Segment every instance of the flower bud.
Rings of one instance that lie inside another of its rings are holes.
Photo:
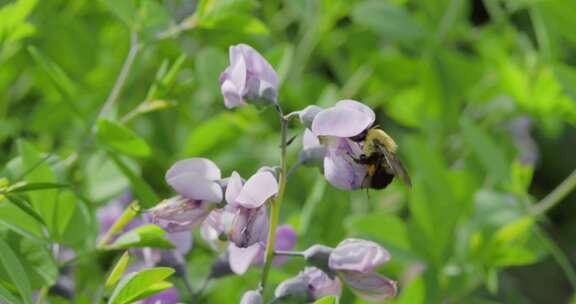
[[[334,272],[328,267],[330,254],[332,253],[333,249],[329,247],[321,245],[313,245],[303,252],[303,255],[308,264],[316,267],[320,269],[330,276],[330,277],[334,277]]]
[[[341,284],[338,278],[331,278],[318,268],[312,267],[308,267],[297,276],[284,281],[278,285],[275,291],[275,296],[276,300],[288,300],[299,303],[307,302],[316,300],[326,296],[333,295],[339,297],[341,293]]]
[[[202,201],[189,199],[182,196],[177,196],[162,201],[156,206],[149,210],[152,217],[152,222],[169,232],[184,231],[196,226],[200,225],[207,216],[212,208],[211,204]]]
[[[306,276],[298,275],[298,276],[288,279],[280,283],[275,290],[275,298],[281,300],[292,300],[293,302],[300,303],[308,301],[310,298],[308,290],[308,277]]]
[[[257,291],[251,290],[246,292],[245,292],[241,300],[240,304],[262,304],[263,302],[262,296]]]
[[[362,273],[350,271],[341,271],[341,277],[345,284],[352,289],[353,292],[362,299],[370,301],[380,302],[393,297],[397,294],[397,288],[395,282],[377,273]]]
[[[294,113],[298,113],[298,116],[301,122],[306,128],[310,128],[314,119],[319,112],[323,110],[322,108],[314,105],[310,105],[302,110]]]
[[[374,271],[379,266],[386,262],[390,259],[390,254],[383,248],[374,242],[357,239],[346,239],[339,244],[332,252],[329,257],[329,266],[332,271],[350,271],[364,273],[368,273]]]
[[[321,168],[323,163],[324,158],[326,154],[326,147],[320,143],[318,138],[308,129],[306,129],[303,136],[303,148],[299,156],[299,162],[307,166],[313,166]]]
[[[333,295],[339,297],[341,293],[341,283],[337,277],[331,277],[321,270],[317,268],[313,267],[307,267],[302,274],[308,277],[308,285],[310,296],[313,300],[316,300],[328,296]]]

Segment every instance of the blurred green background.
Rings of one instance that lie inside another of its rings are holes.
[[[262,165],[276,165],[279,160],[279,124],[273,109],[261,110],[251,106],[231,111],[224,108],[217,77],[228,64],[227,49],[231,44],[246,43],[256,48],[273,64],[281,79],[280,102],[287,113],[314,103],[327,108],[340,99],[351,98],[364,102],[376,110],[379,125],[394,137],[415,185],[410,192],[399,181],[382,191],[348,193],[332,188],[317,169],[300,169],[290,181],[280,221],[292,224],[299,232],[297,250],[318,243],[333,246],[346,237],[360,237],[376,241],[390,250],[394,258],[381,271],[400,282],[400,295],[393,303],[575,303],[576,277],[576,196],[572,194],[554,201],[554,208],[541,213],[535,206],[576,168],[576,1],[568,0],[209,0],[205,1],[151,0],[41,0],[0,1],[0,163],[6,164],[1,174],[9,183],[46,156],[46,160],[26,178],[36,182],[55,181],[72,185],[64,191],[50,190],[33,191],[27,197],[46,222],[46,229],[0,195],[0,232],[22,259],[34,290],[53,285],[59,274],[55,255],[48,248],[57,243],[80,254],[94,251],[98,229],[94,211],[130,188],[146,207],[173,194],[162,178],[166,169],[177,160],[193,156],[209,157],[219,165],[226,177],[235,169],[247,178]],[[114,253],[78,262],[73,271],[77,303],[90,303],[113,263]],[[229,277],[211,282],[206,291],[208,303],[237,303],[245,290],[256,288],[260,271],[255,267],[243,277]],[[106,118],[117,122],[106,135],[93,136],[97,118],[117,81],[133,40],[133,60]],[[193,286],[199,286],[215,255],[195,233],[195,248],[186,259]],[[297,258],[280,268],[273,268],[270,287],[296,274],[305,266]],[[0,268],[0,284],[10,289],[12,277]],[[363,303],[346,290],[340,303]],[[300,142],[289,147],[290,162],[296,161]],[[290,136],[301,133],[302,125],[290,124]],[[51,303],[65,303],[62,298],[50,296]]]

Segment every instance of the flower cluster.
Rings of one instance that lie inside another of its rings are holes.
[[[230,64],[220,76],[220,86],[226,108],[236,108],[254,102],[258,105],[273,105],[279,114],[282,127],[282,163],[278,168],[262,167],[246,180],[235,170],[227,177],[223,177],[219,167],[207,158],[190,158],[176,162],[165,174],[166,182],[179,194],[166,200],[149,210],[151,221],[172,234],[200,226],[200,236],[212,248],[221,253],[213,265],[210,276],[215,278],[232,273],[242,275],[253,265],[261,265],[263,273],[260,289],[246,292],[240,303],[263,303],[262,291],[271,265],[280,266],[289,256],[300,255],[306,259],[308,266],[301,273],[277,286],[275,293],[277,299],[288,298],[303,302],[316,300],[328,295],[339,295],[344,284],[360,297],[367,300],[380,301],[396,295],[396,283],[377,273],[376,268],[389,260],[391,256],[385,249],[370,241],[347,239],[334,248],[318,245],[300,253],[293,251],[298,236],[290,225],[277,225],[279,211],[288,178],[285,152],[288,145],[286,135],[287,121],[296,116],[306,128],[303,137],[303,148],[300,154],[299,164],[319,166],[328,182],[337,188],[349,191],[367,187],[370,170],[361,159],[366,159],[364,142],[369,129],[373,127],[376,117],[375,113],[365,105],[355,100],[340,100],[332,107],[324,109],[313,105],[286,115],[278,101],[279,78],[273,68],[258,52],[248,45],[242,44],[230,47]]]

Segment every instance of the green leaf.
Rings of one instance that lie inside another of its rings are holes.
[[[52,254],[44,245],[44,243],[25,238],[21,238],[18,244],[18,248],[14,248],[23,263],[23,267],[28,275],[32,289],[37,289],[51,286],[56,283],[59,274],[56,262],[52,256]]]
[[[43,219],[29,204],[29,203],[22,199],[16,196],[7,195],[6,198],[21,210],[32,217],[33,218],[41,224],[45,226],[46,224]]]
[[[73,82],[59,65],[52,61],[43,54],[36,47],[32,46],[28,46],[28,50],[32,57],[35,61],[44,71],[49,77],[53,84],[65,98],[74,98],[76,95],[76,86]]]
[[[136,157],[147,157],[150,153],[150,149],[147,143],[134,132],[126,127],[116,122],[104,119],[102,119],[97,124],[97,135],[101,142],[113,150],[126,155]]]
[[[133,302],[139,299],[144,294],[149,296],[152,295],[150,291],[158,292],[163,289],[159,290],[155,285],[161,282],[175,272],[172,268],[160,267],[157,268],[146,269],[139,272],[131,273],[124,277],[118,284],[108,302],[108,304],[124,304]],[[167,285],[163,285],[165,288]]]
[[[139,248],[144,247],[167,248],[175,248],[174,244],[162,237],[167,233],[164,230],[157,226],[152,224],[148,224],[133,229],[120,236],[114,243],[106,247],[109,249],[116,249]]]
[[[113,288],[120,279],[120,278],[127,266],[129,261],[129,254],[127,250],[120,258],[112,270],[105,283],[105,290],[108,292],[112,291]]]
[[[145,181],[128,167],[124,161],[120,157],[113,153],[108,153],[109,156],[118,168],[131,183],[131,187],[135,194],[139,199],[143,207],[148,208],[152,207],[160,201],[160,199],[154,191],[146,181]]]
[[[353,20],[357,23],[365,26],[381,34],[387,38],[406,40],[412,40],[417,39],[423,36],[423,30],[420,26],[409,14],[404,7],[391,4],[385,1],[372,0],[359,3],[353,10],[351,15]]]
[[[383,214],[375,213],[373,214],[349,217],[346,222],[349,232],[354,235],[367,236],[404,250],[410,250],[410,242],[404,222],[396,216],[391,214]]]
[[[45,158],[37,151],[35,147],[25,141],[21,140],[18,145],[19,153],[22,158],[22,168],[31,169],[24,178],[25,181],[31,183],[52,183],[56,181],[55,176],[49,165],[45,162]],[[32,191],[28,193],[32,207],[43,218],[50,233],[53,236],[57,235],[57,224],[54,220],[58,194],[58,191],[53,189]]]
[[[23,302],[15,296],[7,289],[1,284],[0,285],[0,300],[4,301],[7,303],[11,303],[18,304]]]
[[[174,287],[172,286],[174,285],[169,282],[164,281],[157,283],[156,283],[152,285],[144,292],[135,298],[133,301],[138,301],[149,297],[160,292],[169,288]]]
[[[531,228],[533,227],[534,221],[531,217],[524,217],[507,224],[497,231],[494,237],[494,241],[500,244],[505,244],[509,245],[513,243],[523,242],[530,234]]]
[[[23,266],[21,262],[11,247],[7,244],[3,238],[0,238],[0,252],[3,254],[0,254],[0,261],[7,272],[12,282],[18,290],[21,297],[25,303],[30,304],[32,303],[32,291],[29,280],[26,274]]]
[[[98,246],[100,247],[105,246],[111,237],[121,232],[124,228],[134,217],[138,215],[139,209],[139,204],[136,202],[131,203],[123,212],[121,216],[117,219],[102,238]]]
[[[325,297],[315,301],[313,304],[337,304],[338,302],[338,298],[335,296],[329,296]]]
[[[42,240],[44,236],[42,225],[39,221],[15,205],[4,201],[5,202],[0,202],[0,224],[25,237],[38,240]]]
[[[39,182],[35,183],[31,183],[23,181],[22,181],[9,186],[4,192],[7,193],[22,192],[38,190],[53,189],[57,189],[61,188],[68,187],[68,185],[59,183]]]
[[[76,208],[77,197],[73,192],[69,191],[61,191],[58,196],[56,207],[54,215],[55,231],[59,241],[61,241],[63,236]]]
[[[500,148],[487,133],[474,124],[471,120],[465,119],[461,123],[464,136],[466,142],[471,148],[477,158],[485,168],[487,173],[498,181],[507,181],[509,178],[508,168],[509,169],[508,161]]]
[[[123,22],[130,28],[135,28],[135,21],[137,6],[136,0],[125,0],[121,1],[109,0],[101,0],[112,12],[118,18]]]

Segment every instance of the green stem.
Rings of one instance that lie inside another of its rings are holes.
[[[576,272],[572,267],[568,258],[549,236],[546,233],[542,228],[536,226],[535,229],[536,235],[544,245],[548,251],[552,256],[556,262],[563,272],[572,287],[574,292],[576,293]]]
[[[269,272],[271,267],[274,254],[274,248],[276,233],[276,228],[278,224],[280,211],[280,207],[285,191],[287,179],[286,143],[287,141],[287,126],[288,122],[285,118],[279,106],[277,107],[281,117],[281,156],[279,180],[279,189],[277,197],[271,202],[270,222],[266,249],[265,254],[265,259],[259,289],[262,294],[265,288]]]
[[[295,251],[288,251],[276,250],[275,252],[274,250],[274,255],[281,256],[293,256],[304,257],[304,253],[303,252]]]
[[[541,215],[545,213],[562,201],[568,194],[576,188],[576,170],[574,170],[568,177],[549,194],[537,204],[533,205],[530,211],[532,215],[537,216]]]

